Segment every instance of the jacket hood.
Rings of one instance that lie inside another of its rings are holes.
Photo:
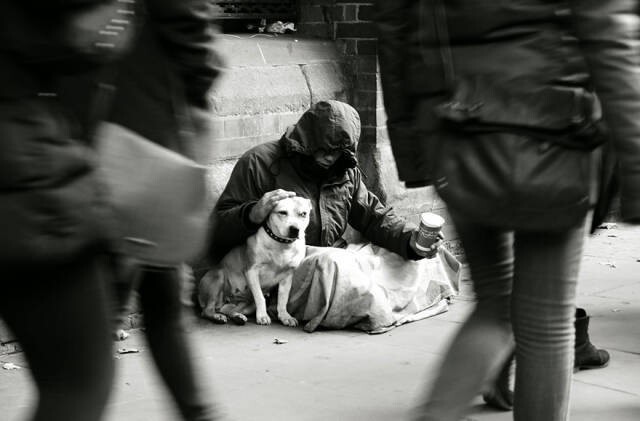
[[[319,149],[330,150],[343,150],[355,153],[360,134],[360,119],[356,110],[348,104],[332,100],[318,102],[305,112],[294,126],[289,127],[283,137],[283,145],[288,153],[293,152],[310,156]]]
[[[281,139],[280,144],[286,155],[293,159],[300,171],[320,179],[344,174],[346,170],[357,166],[356,149],[360,134],[360,119],[356,110],[348,104],[332,100],[318,102],[303,114],[296,124],[289,127]],[[341,150],[343,154],[330,169],[327,173],[316,167],[312,154],[321,149],[329,151],[336,150]]]

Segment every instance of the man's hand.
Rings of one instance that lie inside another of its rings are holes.
[[[442,245],[444,240],[444,236],[441,231],[438,235],[438,241],[432,244],[430,248],[425,251],[419,249],[416,245],[416,239],[419,233],[420,232],[416,229],[412,234],[410,241],[410,246],[413,251],[418,255],[429,259],[434,258],[437,254],[438,250]]]
[[[262,224],[278,202],[283,199],[290,197],[296,196],[295,192],[288,191],[281,189],[270,191],[264,194],[260,200],[254,205],[249,214],[249,219],[256,225]]]

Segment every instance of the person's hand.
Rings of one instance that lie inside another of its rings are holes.
[[[255,205],[254,205],[249,214],[250,221],[257,225],[262,224],[278,202],[283,199],[290,197],[296,196],[296,192],[287,191],[282,189],[278,189],[265,193]]]
[[[414,252],[419,256],[430,259],[436,257],[438,250],[442,245],[444,241],[444,236],[441,231],[438,235],[438,240],[431,245],[428,250],[424,251],[420,249],[416,246],[416,240],[419,234],[418,228],[412,234],[409,245]]]

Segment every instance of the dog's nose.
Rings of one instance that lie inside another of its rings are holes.
[[[299,236],[299,232],[300,232],[299,228],[294,226],[290,226],[289,229],[289,237],[292,238],[296,238]]]

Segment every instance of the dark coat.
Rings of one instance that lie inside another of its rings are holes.
[[[409,186],[430,184],[429,139],[441,133],[442,126],[437,114],[439,106],[449,99],[453,90],[463,82],[481,81],[480,85],[507,92],[525,100],[520,115],[517,104],[505,110],[516,126],[521,118],[532,124],[534,130],[560,129],[573,130],[578,125],[597,121],[601,117],[599,105],[592,94],[595,88],[619,161],[623,216],[628,219],[640,219],[640,90],[638,38],[638,2],[633,0],[586,1],[553,1],[531,0],[489,1],[456,0],[421,2],[402,0],[398,1],[378,1],[379,57],[390,138],[400,177]],[[414,139],[416,126],[422,134],[420,140]],[[579,141],[590,141],[588,136]]]
[[[0,193],[0,261],[33,260],[73,258],[78,253],[103,241],[108,235],[105,200],[100,181],[96,174],[94,153],[89,146],[89,125],[94,99],[96,77],[106,74],[98,61],[79,68],[68,68],[67,64],[84,60],[80,55],[70,62],[32,54],[35,50],[20,51],[20,46],[34,46],[49,38],[54,42],[67,13],[77,9],[79,3],[91,4],[92,0],[62,0],[55,2],[33,0],[17,1],[2,2],[6,9],[0,20],[3,24],[0,40],[17,36],[8,20],[14,15],[29,21],[30,25],[19,27],[34,30],[28,37],[21,38],[22,44],[3,44],[0,48]],[[191,106],[204,107],[207,90],[218,72],[218,62],[213,50],[210,5],[206,0],[147,0],[148,17],[133,53],[125,59],[120,76],[129,83],[113,105],[118,108],[112,119],[162,144],[175,147],[181,127],[178,112]],[[172,103],[170,95],[178,92],[179,103]],[[45,20],[49,25],[40,25]]]
[[[345,232],[348,224],[374,243],[406,257],[410,254],[408,245],[413,227],[396,215],[390,207],[384,206],[376,196],[368,190],[362,180],[362,174],[355,164],[355,147],[360,134],[360,122],[356,111],[348,105],[335,101],[319,102],[303,115],[295,126],[290,127],[280,140],[259,145],[246,152],[236,163],[227,185],[214,208],[214,226],[212,238],[212,259],[216,261],[223,257],[231,248],[242,243],[260,227],[249,221],[248,215],[252,207],[265,193],[279,188],[292,191],[313,201],[313,209],[306,235],[306,244],[317,246],[331,246],[337,243]],[[313,152],[319,148],[343,150],[343,154],[334,165],[332,172],[321,176],[313,176]]]

